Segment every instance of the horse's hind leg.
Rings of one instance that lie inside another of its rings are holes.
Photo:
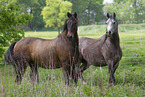
[[[27,64],[21,60],[21,61],[14,62],[16,63],[13,65],[17,76],[16,77],[15,83],[16,82],[20,84],[24,74],[27,67]]]
[[[86,83],[84,79],[82,74],[84,70],[85,71],[88,67],[89,69],[90,64],[89,66],[87,62],[85,59],[82,59],[81,63],[82,61],[82,64],[80,68],[80,72],[81,70],[80,74],[80,78],[83,82],[83,84],[87,84]]]
[[[38,70],[38,66],[31,63],[30,66],[31,71],[30,72],[30,77],[33,82],[36,80],[37,80],[37,85],[39,82],[39,77]]]

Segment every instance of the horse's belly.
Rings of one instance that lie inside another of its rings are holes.
[[[88,64],[96,66],[106,66],[106,62],[102,55],[99,53],[95,53],[89,52],[91,53],[88,53],[82,57],[87,61]]]
[[[47,65],[43,64],[45,65],[39,65],[39,67],[47,69],[54,69],[61,68],[63,66],[59,66],[55,64],[54,65],[52,64]]]
[[[106,60],[100,60],[102,59],[98,60],[100,59],[96,60],[98,59],[95,60],[91,62],[90,60],[91,63],[88,63],[95,66],[103,67],[101,66],[106,66],[107,65],[105,61]]]
[[[104,62],[98,62],[92,65],[100,67],[105,66],[107,66],[106,62],[102,61]]]
[[[42,63],[44,62],[40,62],[38,63],[39,67],[40,67],[48,69],[52,69],[61,68],[62,67],[60,63],[56,62],[46,62]]]
[[[59,58],[57,58],[53,56],[54,57],[50,56],[52,57],[48,56],[44,56],[42,57],[43,56],[39,57],[38,58],[33,60],[34,63],[35,61],[35,64],[39,65],[39,67],[50,69],[53,69],[62,67],[58,59]]]

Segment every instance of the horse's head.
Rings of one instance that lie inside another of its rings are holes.
[[[116,14],[114,12],[113,15],[109,15],[109,13],[107,13],[107,16],[108,20],[106,21],[107,25],[107,30],[106,28],[107,32],[106,30],[106,35],[109,37],[113,34],[118,32],[118,24],[116,18]]]
[[[68,18],[65,23],[65,29],[67,32],[67,37],[70,41],[71,40],[73,39],[75,34],[77,34],[78,20],[76,11],[74,14],[72,14],[68,12],[67,14]]]

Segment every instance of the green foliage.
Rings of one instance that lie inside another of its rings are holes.
[[[0,8],[0,20],[1,18],[0,25],[0,47],[9,46],[9,45],[11,42],[20,40],[23,36],[24,38],[24,31],[20,30],[17,30],[17,27],[22,24],[27,23],[27,21],[31,19],[32,17],[33,16],[26,15],[20,12],[19,10],[19,6],[15,5],[16,4],[2,5],[1,3]],[[0,48],[0,56],[1,58],[4,52],[4,49],[2,48]]]
[[[41,12],[44,6],[46,6],[46,0],[0,0],[0,2],[4,2],[8,4],[8,5],[12,3],[16,3],[17,5],[22,6],[18,9],[20,9],[20,11],[27,15],[31,14],[32,16],[33,14],[33,17],[30,22],[30,19],[29,22],[26,24],[20,27],[22,28],[19,29],[30,30],[34,30],[32,29],[37,30],[37,29],[41,30],[43,29],[45,24],[44,23],[43,19],[41,15]]]
[[[105,0],[67,0],[69,1],[73,4],[72,7],[72,12],[77,12],[78,14],[79,20],[79,24],[84,24],[82,25],[87,24],[94,24],[95,22],[99,22],[104,18],[103,13],[103,5],[104,7],[103,2]]]
[[[117,15],[117,19],[122,20],[120,21],[125,21],[121,23],[137,23],[142,21],[143,19],[144,21],[144,15],[145,15],[144,11],[145,5],[145,1],[143,0],[115,0],[114,3],[110,4],[106,4],[103,9],[105,13],[106,12],[111,13],[115,12]]]
[[[17,3],[20,4],[24,4],[26,6],[31,7],[38,3],[38,0],[17,0]]]
[[[43,20],[43,16],[41,14],[42,9],[46,6],[46,0],[38,0],[38,2],[34,5],[33,9],[30,10],[32,10],[33,18],[31,21],[32,29],[36,29],[35,30],[39,29],[40,30],[44,28],[45,22]]]
[[[83,86],[82,89],[83,93],[87,96],[91,96],[92,95],[92,91],[91,88],[85,85],[84,84],[84,88]]]
[[[25,14],[29,14],[29,13],[33,15],[33,18],[30,22],[29,20],[28,26],[30,30],[35,30],[39,29],[39,30],[43,29],[45,24],[44,23],[43,19],[41,15],[41,12],[44,6],[46,6],[46,0],[24,0],[26,1],[22,0],[17,0],[17,4],[21,5],[23,10],[23,12],[27,13]]]
[[[11,4],[12,3],[16,3],[17,0],[0,0],[0,3],[7,3],[7,5]]]
[[[61,27],[64,23],[65,19],[67,18],[66,14],[67,12],[71,12],[72,3],[71,3],[67,1],[59,0],[54,0],[56,1],[52,0],[46,0],[46,7],[44,7],[44,9],[42,11],[43,19],[46,23],[46,27],[53,27],[58,30],[60,26]]]

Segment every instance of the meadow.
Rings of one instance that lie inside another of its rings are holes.
[[[75,85],[70,86],[70,87],[65,85],[64,78],[61,69],[51,69],[53,70],[39,68],[39,79],[40,83],[37,85],[31,81],[29,77],[30,69],[29,67],[28,67],[21,84],[19,85],[15,83],[15,74],[14,70],[11,65],[6,65],[4,64],[0,65],[0,97],[15,97],[13,96],[20,97],[49,97],[89,97],[87,96],[94,97],[145,97],[145,24],[120,24],[119,27],[120,45],[122,49],[123,52],[123,56],[120,62],[120,64],[115,73],[116,82],[116,86],[109,86],[108,81],[109,76],[107,67],[103,67],[101,68],[92,66],[83,73],[85,79],[87,83],[87,85],[83,85],[79,78],[78,87],[75,87]],[[105,34],[106,30],[106,25],[91,25],[87,26],[79,26],[78,33],[79,33],[79,37],[83,37],[85,36],[93,38],[98,38]],[[25,37],[38,37],[48,39],[57,37],[58,34],[57,31],[29,31],[25,32]]]

